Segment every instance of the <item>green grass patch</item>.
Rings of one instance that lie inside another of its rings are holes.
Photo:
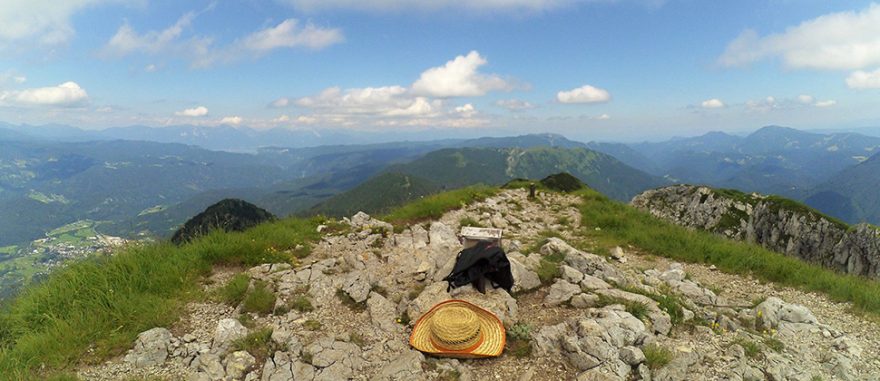
[[[304,295],[298,295],[291,300],[290,305],[291,309],[295,310],[302,313],[314,311],[314,307],[308,298]]]
[[[552,283],[555,279],[560,277],[561,275],[560,265],[558,263],[550,261],[545,259],[541,259],[538,267],[536,270],[537,275],[543,284],[547,284]]]
[[[257,359],[257,363],[261,363],[273,355],[275,351],[279,349],[275,343],[271,338],[273,331],[271,328],[262,328],[248,334],[247,336],[233,341],[232,346],[233,351],[245,350]]]
[[[256,326],[256,322],[252,316],[251,314],[246,313],[242,313],[236,318],[243,326],[249,329],[254,329]]]
[[[674,355],[672,351],[666,348],[656,344],[649,344],[641,348],[646,358],[645,363],[650,369],[655,370],[663,367],[670,363],[674,357]]]
[[[349,336],[350,342],[356,345],[361,348],[364,348],[366,344],[366,340],[362,334],[355,332],[353,332],[349,334]]]
[[[321,329],[322,325],[319,321],[312,319],[308,319],[310,320],[306,320],[303,324],[303,327],[307,330],[312,331],[316,331]]]
[[[234,276],[227,284],[217,290],[217,296],[218,300],[230,306],[234,307],[243,301],[248,290],[250,279],[248,275],[243,273],[239,273]]]
[[[654,300],[658,302],[658,307],[669,315],[673,325],[681,324],[684,320],[684,311],[681,305],[681,301],[679,297],[670,293],[665,293],[657,296]]]
[[[474,219],[469,216],[467,216],[462,218],[459,220],[459,224],[462,228],[466,226],[484,228],[485,226],[478,221]]]
[[[648,306],[644,303],[634,301],[630,301],[625,299],[612,297],[605,295],[599,295],[598,306],[605,306],[617,304],[623,305],[626,311],[639,320],[643,320],[647,318],[649,312],[648,310]]]
[[[411,322],[411,318],[408,314],[408,312],[404,311],[401,316],[398,317],[396,321],[399,324],[406,326]]]
[[[714,264],[720,269],[728,273],[752,275],[759,279],[826,294],[833,300],[853,303],[855,309],[873,313],[880,313],[880,282],[851,275],[840,274],[830,270],[770,251],[756,245],[729,240],[707,232],[693,231],[661,220],[627,205],[610,200],[595,191],[586,190],[578,192],[584,200],[580,208],[583,218],[583,234],[602,244],[613,245],[633,245],[653,254],[684,262]]]
[[[381,219],[392,224],[396,227],[401,227],[427,220],[438,218],[448,211],[462,207],[474,202],[477,202],[494,195],[498,193],[498,188],[481,185],[476,185],[429,196],[401,207],[382,217]]]
[[[266,283],[262,281],[256,281],[253,290],[246,295],[244,299],[242,308],[245,313],[249,313],[268,314],[272,312],[274,308],[276,300],[276,295],[270,290],[269,290]]]
[[[548,243],[550,238],[562,238],[561,234],[557,231],[553,230],[543,230],[538,233],[538,237],[533,244],[526,248],[526,255],[533,253],[538,253],[542,247]],[[561,262],[564,258],[563,254],[559,253],[555,253],[546,257],[551,257],[556,259],[548,259],[554,262]]]
[[[785,344],[781,341],[775,338],[771,337],[766,337],[763,341],[766,346],[772,350],[776,352],[781,353],[785,348]]]
[[[743,348],[745,353],[749,358],[756,359],[763,353],[759,344],[753,341],[740,337],[735,340],[734,343],[739,345]]]
[[[166,243],[132,246],[122,249],[112,256],[102,256],[76,262],[54,272],[40,284],[27,287],[16,297],[0,308],[0,374],[13,379],[42,379],[78,363],[98,362],[129,349],[138,333],[157,326],[168,326],[179,318],[186,301],[205,298],[198,283],[216,265],[250,266],[270,262],[292,262],[294,257],[281,251],[300,244],[307,245],[321,237],[316,231],[318,219],[287,219],[264,224],[240,233],[215,232],[179,248]]]

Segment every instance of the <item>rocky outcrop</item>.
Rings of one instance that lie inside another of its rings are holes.
[[[708,187],[685,185],[677,185],[647,191],[635,197],[631,202],[633,206],[649,212],[655,216],[686,227],[711,231],[730,238],[758,244],[768,249],[846,273],[874,277],[880,276],[880,231],[874,227],[864,224],[851,227],[795,202],[777,197],[743,193],[730,190],[716,190]]]
[[[613,249],[607,257],[589,252],[590,242],[570,232],[578,230],[576,197],[542,193],[540,202],[528,200],[526,191],[514,189],[428,222],[395,232],[388,224],[362,213],[342,221],[352,229],[328,229],[309,256],[295,263],[264,264],[245,269],[216,269],[203,286],[209,296],[240,272],[261,283],[277,297],[273,313],[244,313],[242,308],[209,300],[188,304],[186,316],[166,328],[154,328],[140,334],[125,357],[78,372],[84,380],[155,379],[212,381],[349,380],[691,380],[809,380],[813,378],[880,381],[874,375],[880,373],[879,331],[839,319],[844,313],[813,302],[822,297],[793,290],[774,292],[704,266],[679,264],[643,255],[636,247]],[[421,354],[406,342],[415,322],[436,303],[451,299],[464,299],[495,313],[507,328],[507,346],[499,359],[459,360]],[[511,225],[504,240],[518,286],[510,292],[492,287],[483,294],[469,285],[450,290],[442,279],[448,273],[461,246],[455,234],[463,216],[487,222],[499,218]],[[569,217],[573,228],[552,227],[561,214]],[[539,233],[549,229],[560,232],[560,237],[546,238]]]

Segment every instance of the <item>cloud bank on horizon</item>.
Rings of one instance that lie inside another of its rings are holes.
[[[654,0],[496,0],[481,2],[458,0],[279,0],[260,4],[202,1],[174,5],[143,0],[7,0],[0,11],[0,121],[19,123],[62,123],[94,128],[134,124],[162,126],[176,124],[380,130],[429,128],[572,132],[583,134],[640,134],[645,131],[702,132],[709,128],[751,129],[767,123],[828,127],[880,122],[880,113],[871,105],[880,100],[880,4],[863,1],[844,1],[814,6],[746,1],[733,4],[700,4]],[[755,12],[779,14],[770,24]]]

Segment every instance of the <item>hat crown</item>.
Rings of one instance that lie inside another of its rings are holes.
[[[457,306],[451,306],[437,310],[431,321],[431,333],[436,343],[450,350],[460,350],[474,345],[480,339],[480,321],[478,315],[470,309]]]

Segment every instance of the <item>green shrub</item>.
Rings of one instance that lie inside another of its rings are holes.
[[[237,319],[242,325],[249,329],[252,329],[256,327],[256,323],[251,315],[247,313],[243,313],[238,315]]]
[[[643,347],[642,350],[646,358],[645,363],[650,369],[655,370],[663,367],[671,362],[674,357],[674,355],[672,351],[656,344],[650,344]]]
[[[302,313],[309,312],[315,310],[309,299],[304,295],[296,295],[290,303],[291,308],[297,311]]]
[[[349,334],[350,342],[357,345],[358,347],[362,348],[366,345],[366,341],[364,337],[360,334],[356,332],[353,332]]]
[[[249,286],[250,279],[248,275],[243,273],[239,273],[234,276],[228,283],[217,291],[217,294],[220,301],[230,306],[236,307],[244,298]]]
[[[397,323],[398,323],[405,326],[409,324],[411,322],[411,318],[410,317],[406,311],[405,310],[399,318],[398,316]]]
[[[607,296],[608,295],[600,295],[597,304],[600,306],[605,306],[618,304],[624,306],[625,310],[639,320],[644,320],[648,314],[648,306],[644,303],[634,301],[630,301],[625,299]]]
[[[479,227],[481,228],[486,227],[478,221],[469,216],[467,216],[462,218],[459,221],[459,225],[462,227],[468,226],[473,227]]]
[[[536,270],[537,275],[543,284],[547,284],[551,283],[555,279],[561,277],[561,272],[559,264],[549,261],[545,259],[541,259],[538,267]]]
[[[261,281],[256,281],[252,291],[248,293],[243,302],[243,311],[264,314],[268,314],[272,312],[274,308],[276,300],[276,297],[274,293],[268,289],[266,283]]]
[[[760,346],[756,342],[740,337],[735,340],[735,344],[739,345],[743,348],[746,355],[750,358],[755,359],[759,357],[762,352]]]
[[[321,329],[322,325],[319,321],[312,319],[308,319],[310,320],[306,320],[303,324],[303,327],[307,330],[312,331],[316,331]]]
[[[524,323],[515,323],[507,332],[507,336],[512,340],[530,340],[532,327],[528,324]]]
[[[681,302],[678,296],[670,293],[658,295],[653,299],[658,302],[658,307],[669,315],[673,325],[678,325],[684,321],[684,311],[681,306]]]
[[[773,351],[781,353],[785,348],[785,344],[781,341],[777,339],[772,337],[768,337],[763,340],[764,344]]]
[[[233,351],[238,351],[242,350],[246,351],[256,358],[258,362],[262,362],[273,355],[275,351],[279,349],[275,343],[271,338],[273,331],[271,328],[262,328],[252,332],[243,338],[233,341],[232,345]]]

